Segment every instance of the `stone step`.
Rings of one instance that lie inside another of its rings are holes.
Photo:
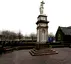
[[[33,57],[35,54],[33,52],[29,51],[29,52]]]
[[[34,51],[33,48],[30,52],[30,53],[32,56],[36,56],[47,55],[58,54],[58,52],[54,50],[47,50],[47,51],[43,49],[37,50],[35,49]]]

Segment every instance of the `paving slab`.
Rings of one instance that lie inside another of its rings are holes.
[[[31,49],[27,50],[20,50],[9,53],[3,54],[0,56],[0,64],[71,64],[71,48],[53,48],[58,51],[58,54],[52,55],[36,56],[29,55],[31,54],[29,52],[30,50]]]

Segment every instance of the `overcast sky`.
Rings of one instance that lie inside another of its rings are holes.
[[[28,35],[32,33],[36,33],[36,29],[37,25],[36,27],[37,18],[39,14],[39,10],[40,2],[43,0],[0,0],[0,31],[4,30],[8,30],[16,32],[19,32],[19,29],[23,35],[27,35],[26,34]],[[45,3],[44,8],[44,13],[49,17],[47,18],[49,22],[48,26],[49,24],[48,32],[51,33],[51,31],[54,35],[56,33],[58,26],[65,26],[63,27],[71,26],[71,0],[44,0]]]

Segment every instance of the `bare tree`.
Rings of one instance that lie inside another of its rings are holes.
[[[49,37],[54,37],[54,34],[53,33],[49,33],[48,36]]]
[[[18,35],[17,33],[18,37],[19,40],[23,38],[24,37],[22,33],[19,31]]]
[[[5,30],[7,31],[2,31],[1,34],[1,40],[13,40],[21,38],[24,36],[20,33],[16,33],[11,31]],[[20,38],[18,38],[18,37],[19,37]]]
[[[32,33],[31,32],[30,37],[32,38],[32,42],[35,38],[36,40],[36,34]]]

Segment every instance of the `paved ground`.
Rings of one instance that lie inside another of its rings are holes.
[[[39,56],[32,56],[29,54],[29,50],[23,50],[15,51],[11,53],[4,54],[1,56],[0,57],[0,64],[71,64],[71,48],[55,48],[55,50],[56,50],[60,53],[58,54],[53,55]]]

